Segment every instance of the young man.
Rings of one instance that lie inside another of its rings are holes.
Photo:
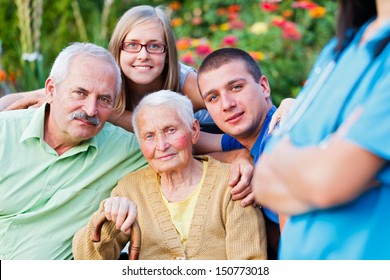
[[[225,48],[215,51],[205,58],[198,71],[198,85],[202,96],[209,112],[214,121],[222,131],[227,134],[220,136],[214,135],[214,142],[218,147],[214,147],[214,150],[222,149],[226,151],[244,146],[247,150],[248,149],[256,162],[263,151],[268,137],[268,129],[272,116],[276,109],[271,100],[270,92],[270,87],[267,79],[262,73],[260,68],[257,63],[249,54],[242,50],[231,48]],[[279,227],[277,214],[263,207],[263,210],[266,218],[267,236],[269,249],[268,254],[269,258],[276,258],[280,232]]]

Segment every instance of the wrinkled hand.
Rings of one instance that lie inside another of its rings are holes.
[[[17,100],[7,107],[6,110],[13,110],[20,109],[35,108],[39,107],[44,103],[47,101],[47,97],[43,89],[39,90],[38,90],[31,92],[25,93],[21,95],[22,97]]]
[[[131,227],[135,220],[137,215],[137,208],[135,203],[129,199],[125,197],[110,197],[103,201],[104,205],[106,219],[113,222],[116,224],[116,228],[126,234],[130,234]]]
[[[279,107],[275,112],[273,115],[269,125],[269,132],[267,133],[271,134],[275,128],[275,127],[277,124],[278,123],[286,117],[289,112],[289,111],[294,104],[295,103],[295,99],[291,98],[285,98],[287,99],[283,99]]]
[[[239,156],[232,162],[231,167],[231,177],[229,182],[229,186],[233,188],[231,192],[233,200],[238,200],[242,199],[241,206],[245,207],[254,203],[254,196],[252,187],[251,183],[254,170],[254,162],[253,158],[247,150],[243,149]]]

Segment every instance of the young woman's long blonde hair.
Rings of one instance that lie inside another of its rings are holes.
[[[127,34],[137,25],[156,20],[160,21],[165,32],[165,36],[167,47],[167,64],[166,62],[162,73],[164,84],[162,89],[166,89],[176,91],[180,91],[179,65],[178,60],[178,56],[174,34],[169,19],[164,10],[163,7],[154,7],[147,5],[141,5],[129,9],[119,20],[115,28],[109,43],[109,50],[113,55],[119,66],[120,63],[121,44],[124,40]],[[120,95],[115,105],[115,109],[122,113],[126,109],[133,110],[138,100],[131,94],[131,90],[126,85],[126,77],[121,69],[122,82],[122,86]]]

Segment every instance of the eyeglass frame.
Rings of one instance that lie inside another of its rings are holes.
[[[166,52],[167,50],[167,45],[161,43],[149,42],[145,44],[137,43],[139,42],[122,42],[120,45],[122,50],[129,53],[138,53],[143,49],[141,48],[145,48],[146,52],[150,54],[161,54]],[[163,51],[161,52],[150,52],[147,47],[147,46],[151,44],[159,45],[163,46]],[[129,51],[124,49],[124,45],[131,43],[136,44],[140,46],[140,49],[137,51]]]

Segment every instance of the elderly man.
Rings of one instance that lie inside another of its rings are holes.
[[[92,44],[74,43],[63,50],[56,59],[44,87],[49,99],[49,103],[37,109],[0,112],[0,133],[3,137],[0,147],[0,194],[0,259],[72,259],[72,238],[75,232],[86,223],[103,198],[108,196],[121,176],[146,164],[134,135],[106,122],[113,109],[121,84],[120,71],[111,54],[103,48]]]

